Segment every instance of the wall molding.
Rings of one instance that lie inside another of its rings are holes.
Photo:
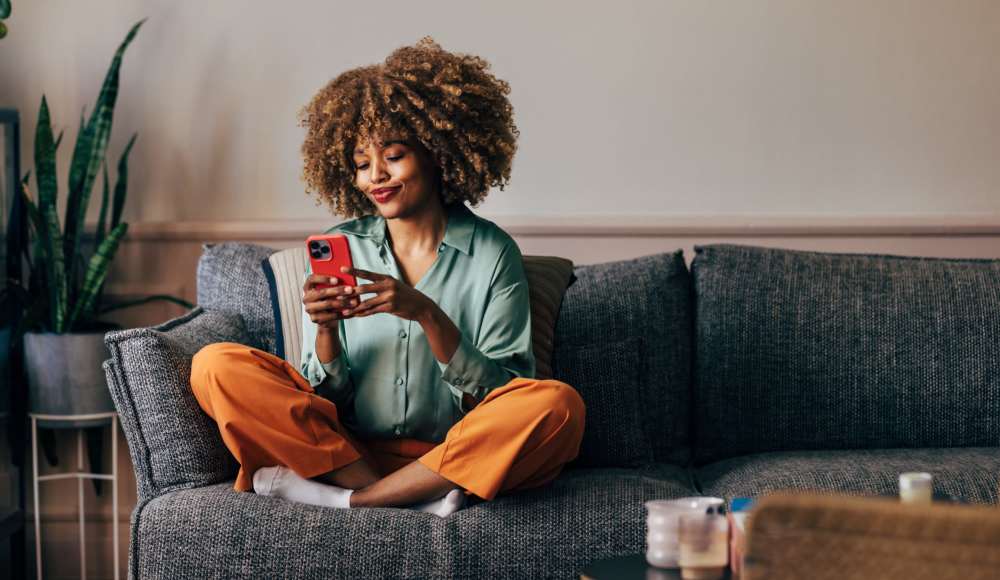
[[[718,215],[714,214],[570,215],[480,215],[496,223],[514,236],[579,236],[647,237],[652,236],[687,237],[723,236],[736,237],[779,236],[783,237],[972,236],[1000,236],[1000,213],[962,214],[760,214]],[[300,241],[304,233],[324,231],[337,220],[297,219],[278,219],[274,220],[233,220],[154,222],[132,222],[127,238],[133,241],[211,241],[247,239],[281,241]]]

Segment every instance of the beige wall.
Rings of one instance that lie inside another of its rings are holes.
[[[57,122],[72,139],[81,107],[93,102],[113,50],[133,21],[150,17],[125,59],[111,151],[115,158],[131,132],[139,131],[127,218],[138,221],[322,218],[325,211],[304,194],[300,179],[298,110],[323,83],[345,69],[382,60],[392,49],[431,34],[447,49],[482,54],[513,87],[511,97],[522,136],[509,190],[495,192],[481,209],[494,215],[585,214],[843,213],[855,214],[1000,212],[1000,67],[1000,3],[990,0],[735,0],[616,2],[358,2],[128,1],[15,0],[9,36],[0,43],[0,105],[18,106],[33,125],[41,93],[47,93]]]

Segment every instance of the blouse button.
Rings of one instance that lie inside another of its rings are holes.
[[[407,335],[405,330],[400,330],[399,333],[399,335],[401,339],[405,339]]]
[[[458,386],[462,385],[464,381],[462,379],[458,378],[454,380],[454,384],[457,386]]]
[[[404,382],[402,378],[401,377],[397,377],[396,382],[397,385],[403,385]]]
[[[396,435],[400,435],[402,432],[402,430],[400,426],[396,426],[394,430],[394,432]]]

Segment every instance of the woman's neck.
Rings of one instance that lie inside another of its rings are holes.
[[[386,220],[390,242],[397,255],[417,256],[421,255],[436,254],[438,247],[443,239],[447,225],[448,215],[438,198],[420,210],[410,215]]]

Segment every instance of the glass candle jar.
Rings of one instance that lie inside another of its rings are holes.
[[[682,514],[678,521],[679,543],[679,563],[682,578],[686,580],[706,580],[723,578],[728,564],[728,521],[725,516],[714,514]]]
[[[647,510],[647,542],[646,561],[652,566],[662,568],[678,568],[678,517],[682,514],[721,514],[724,499],[712,497],[689,497],[672,500],[653,500],[645,502]]]
[[[910,472],[899,475],[899,485],[900,499],[902,503],[924,504],[928,504],[932,502],[933,492],[932,476],[928,473],[920,472]]]

